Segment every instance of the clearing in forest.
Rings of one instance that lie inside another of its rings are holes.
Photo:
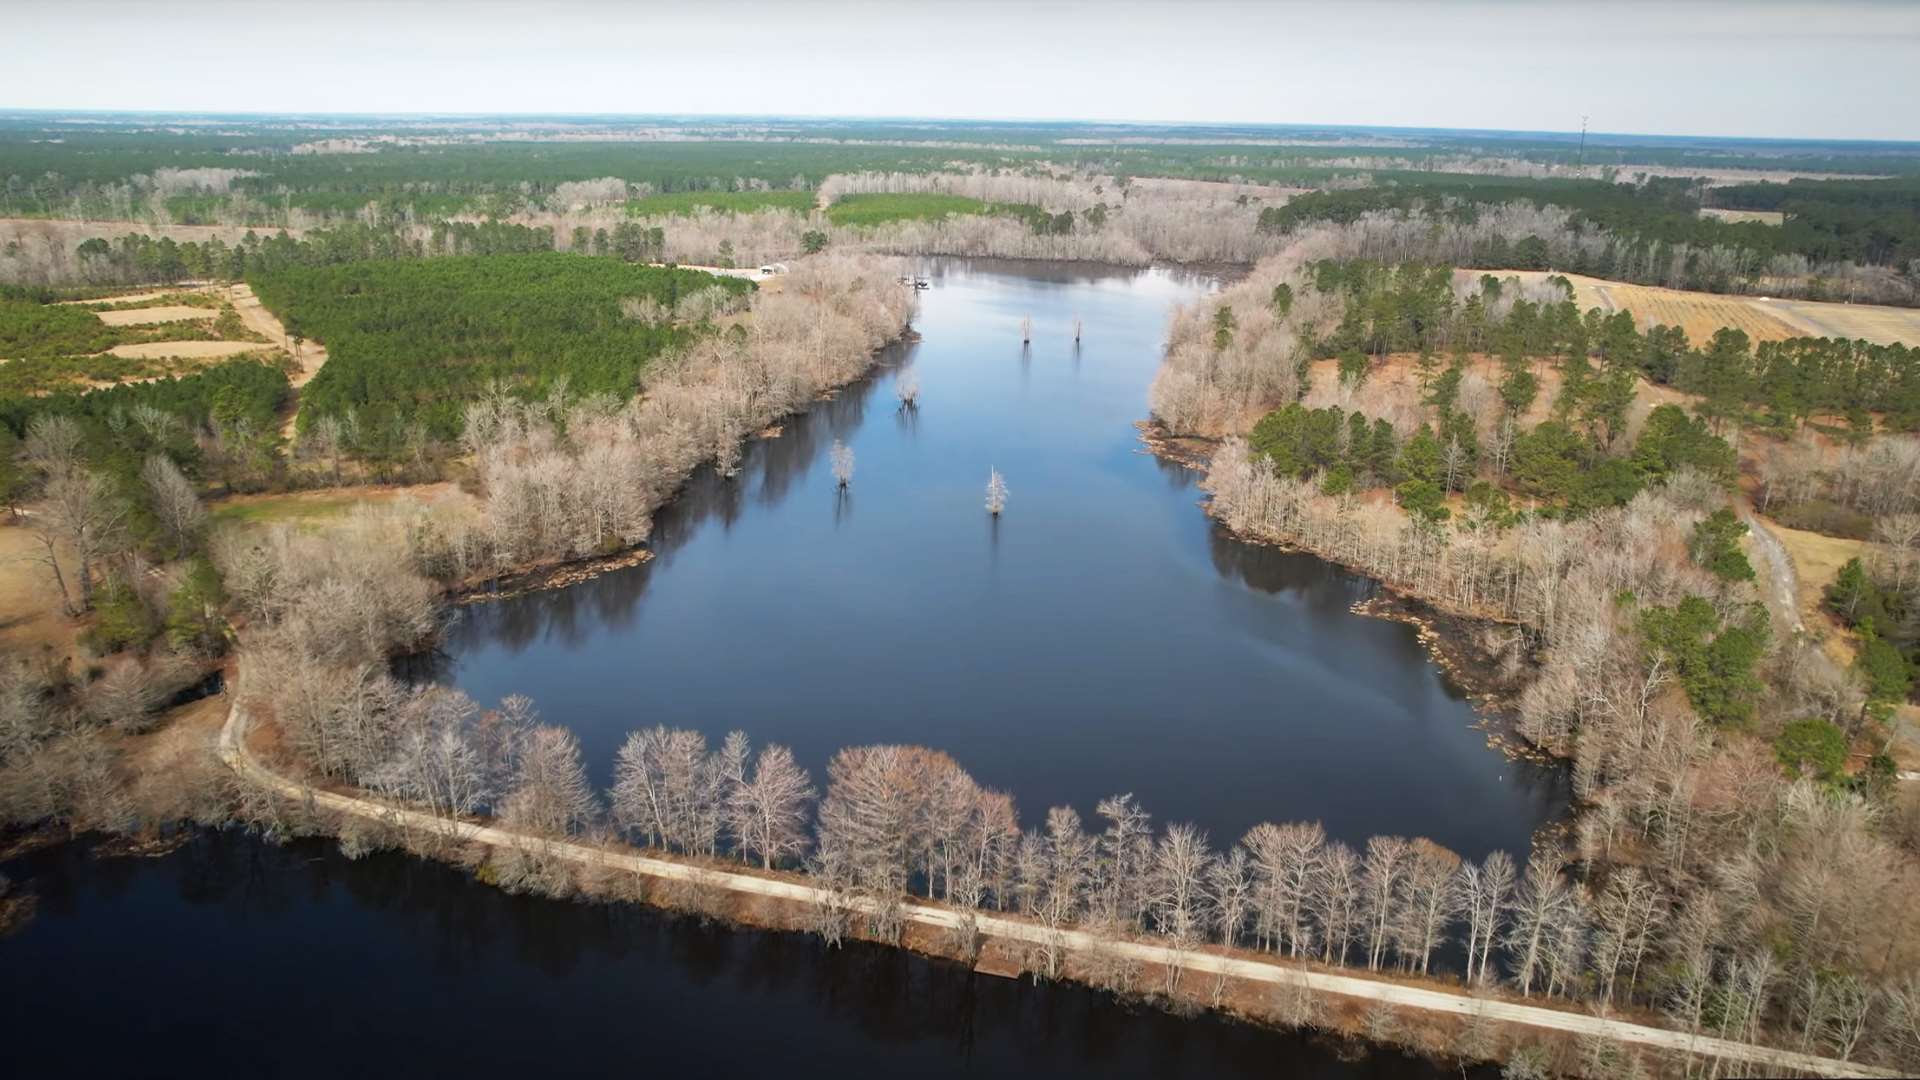
[[[1371,368],[1366,378],[1357,387],[1341,382],[1337,360],[1316,360],[1308,366],[1308,387],[1302,403],[1313,409],[1334,406],[1387,420],[1405,435],[1432,419],[1434,409],[1426,403],[1428,389],[1422,385],[1414,354],[1392,354]],[[1496,390],[1505,373],[1498,358],[1483,354],[1469,356],[1456,407],[1473,417],[1483,438],[1491,435],[1504,411]],[[1538,390],[1529,408],[1515,419],[1519,430],[1530,428],[1551,417],[1553,405],[1562,388],[1562,376],[1556,363],[1540,358],[1529,366],[1538,381]],[[1627,434],[1636,433],[1649,412],[1661,404],[1689,405],[1693,399],[1682,391],[1641,380],[1636,385],[1636,397],[1627,414]],[[1451,361],[1443,357],[1435,375]],[[1263,411],[1245,424],[1249,428]]]
[[[1800,614],[1805,625],[1825,631],[1823,644],[1827,652],[1843,665],[1853,660],[1852,636],[1822,608],[1825,591],[1849,559],[1867,556],[1871,546],[1866,542],[1786,527],[1769,519],[1768,528],[1781,542],[1793,564],[1797,580]]]
[[[216,310],[184,305],[163,305],[157,306],[95,312],[97,316],[107,326],[135,326],[194,320],[211,320],[219,314]]]
[[[142,359],[175,358],[200,359],[229,357],[264,350],[260,343],[241,341],[223,341],[189,340],[144,342],[117,345],[108,350],[109,355],[125,358]]]
[[[1730,223],[1744,223],[1755,222],[1776,226],[1784,224],[1784,213],[1779,211],[1744,210],[1702,207],[1699,213],[1701,217],[1715,219]]]
[[[0,397],[87,390],[188,374],[218,359],[252,355],[275,367],[280,363],[269,338],[252,329],[222,294],[205,289],[176,289],[168,291],[104,297],[73,303],[40,303],[30,299],[0,299]]]
[[[473,515],[478,513],[477,499],[450,481],[407,485],[376,485],[317,489],[285,494],[235,495],[209,504],[212,521],[221,526],[257,526],[281,523],[314,523],[347,515],[360,506],[386,506],[404,502],[430,507],[443,514]]]

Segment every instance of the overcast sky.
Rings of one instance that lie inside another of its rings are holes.
[[[0,107],[250,111],[695,113],[1258,122],[1574,130],[1587,113],[1596,132],[1920,139],[1920,3],[1910,1],[1781,3],[1585,0],[1334,2],[1008,2],[900,0],[586,0],[157,2],[153,0],[0,0]]]

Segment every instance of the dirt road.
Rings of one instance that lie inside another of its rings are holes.
[[[1272,985],[1301,986],[1322,993],[1386,1003],[1398,1008],[1472,1017],[1550,1031],[1602,1036],[1620,1043],[1751,1064],[1764,1071],[1840,1077],[1898,1075],[1857,1064],[1578,1013],[1375,980],[1356,975],[1337,975],[1274,963],[1110,938],[1073,930],[1055,932],[1035,923],[980,912],[976,917],[979,931],[986,936],[1036,944],[1053,942],[1072,952],[1103,952],[1154,965],[1176,964],[1189,972],[1216,974]],[[451,828],[459,841],[525,851],[578,863],[804,904],[823,905],[832,899],[827,891],[804,884],[703,867],[467,823],[456,823],[422,812],[363,798],[315,790],[270,771],[246,746],[247,717],[236,694],[218,743],[219,757],[243,779],[289,799],[333,812],[378,821],[392,827],[446,834]],[[961,924],[963,915],[946,907],[907,901],[903,915],[910,922],[951,930]],[[872,905],[855,902],[855,910],[868,910]]]
[[[1760,578],[1759,588],[1773,616],[1776,630],[1792,636],[1805,630],[1800,611],[1798,578],[1792,560],[1781,542],[1743,500],[1737,511],[1748,526],[1754,553],[1759,556],[1756,571]]]
[[[291,386],[297,391],[314,377],[327,360],[325,349],[317,342],[302,340],[296,347],[280,320],[261,303],[247,284],[237,283],[229,287],[229,298],[244,324],[286,350],[300,366],[290,379]],[[299,406],[297,392],[295,403],[281,429],[281,436],[290,441],[294,438]]]

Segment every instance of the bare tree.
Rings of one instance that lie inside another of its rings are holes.
[[[1098,842],[1099,859],[1095,889],[1095,904],[1097,915],[1115,925],[1138,929],[1148,909],[1148,878],[1153,856],[1153,842],[1149,815],[1137,805],[1130,793],[1107,797],[1097,805],[1096,812],[1109,823]]]
[[[877,746],[842,749],[828,764],[829,786],[819,814],[819,846],[844,852],[854,885],[883,902],[895,902],[905,891],[918,846],[918,831],[925,792],[925,764],[930,752],[915,747]]]
[[[1469,863],[1462,863],[1456,881],[1457,901],[1468,922],[1467,963],[1466,979],[1469,984],[1485,980],[1490,952],[1502,933],[1503,923],[1515,880],[1515,870],[1511,857],[1504,851],[1496,850],[1479,866]]]
[[[1208,870],[1207,890],[1222,944],[1231,949],[1238,946],[1240,936],[1245,927],[1252,901],[1253,883],[1248,853],[1244,847],[1235,845],[1226,855],[1213,861]]]
[[[910,410],[917,409],[920,386],[917,374],[911,370],[900,373],[895,382],[895,392],[901,407]]]
[[[141,479],[148,492],[154,514],[166,532],[174,552],[189,552],[197,545],[201,531],[205,526],[207,515],[192,485],[170,459],[163,455],[156,454],[149,457],[141,469]]]
[[[760,858],[763,869],[772,869],[776,863],[800,855],[807,847],[807,817],[815,792],[804,769],[798,766],[786,746],[770,745],[761,749],[748,779],[734,791],[732,803],[742,850]]]
[[[838,487],[844,488],[849,485],[854,473],[854,452],[836,438],[830,450],[830,459],[832,472]]]
[[[1512,924],[1507,933],[1506,944],[1513,955],[1515,967],[1514,978],[1523,996],[1529,995],[1551,943],[1555,923],[1568,903],[1567,889],[1560,872],[1561,856],[1557,851],[1544,849],[1535,851],[1529,861],[1514,904]]]
[[[1913,573],[1916,552],[1920,550],[1920,513],[1895,513],[1879,518],[1874,523],[1874,536],[1886,549],[1892,588],[1897,592],[1905,592]]]
[[[1422,837],[1413,841],[1405,875],[1402,879],[1398,925],[1394,934],[1395,946],[1404,961],[1424,974],[1428,972],[1431,954],[1446,938],[1446,929],[1459,911],[1454,885],[1461,860],[1455,853]]]
[[[990,469],[990,476],[986,489],[986,509],[995,517],[999,516],[1007,502],[1008,490],[1004,479],[997,469]]]
[[[701,803],[705,796],[706,744],[701,733],[658,727],[630,734],[617,754],[612,801],[613,817],[619,828],[641,837],[646,843],[692,853],[711,850],[712,845],[702,833],[705,815]]]
[[[1368,970],[1378,969],[1392,939],[1391,928],[1404,877],[1408,870],[1414,844],[1404,837],[1370,837],[1362,865],[1360,898],[1363,921],[1363,936],[1368,948]]]
[[[1021,844],[1021,859],[1030,909],[1049,931],[1041,944],[1042,972],[1049,979],[1058,978],[1064,954],[1064,930],[1081,912],[1094,861],[1094,842],[1082,830],[1080,818],[1072,808],[1056,807],[1049,810],[1045,834],[1030,834]]]
[[[110,553],[117,552],[125,542],[127,503],[116,495],[110,480],[80,468],[50,475],[38,513],[33,518],[33,529],[42,549],[41,557],[60,588],[61,603],[69,615],[90,610],[94,604],[94,567]],[[71,552],[79,594],[77,600],[67,592],[67,579],[60,569],[60,548]]]
[[[509,824],[544,836],[562,837],[584,831],[598,816],[598,802],[582,765],[577,738],[564,727],[540,726],[533,729],[519,746],[510,786],[502,805],[501,817]]]
[[[1593,963],[1601,978],[1601,999],[1603,1003],[1612,1003],[1617,978],[1625,974],[1628,981],[1627,993],[1630,998],[1637,980],[1640,965],[1662,919],[1665,907],[1658,889],[1638,867],[1626,866],[1612,872],[1596,906],[1598,922]]]
[[[493,795],[482,751],[472,732],[479,711],[463,693],[432,686],[415,693],[402,704],[400,722],[402,730],[395,749],[387,763],[373,772],[367,781],[374,790],[422,804],[447,822],[449,836],[457,835],[461,820],[485,806]]]
[[[1361,870],[1359,858],[1344,843],[1332,842],[1326,846],[1323,857],[1317,863],[1314,887],[1308,899],[1322,940],[1323,961],[1344,966],[1359,910],[1361,895]]]
[[[1325,847],[1325,835],[1320,823],[1296,823],[1281,825],[1262,823],[1249,832],[1243,842],[1249,852],[1255,877],[1255,900],[1258,910],[1259,933],[1271,949],[1285,948],[1294,957],[1310,954],[1311,944],[1306,915],[1314,881]]]
[[[1202,926],[1207,882],[1213,858],[1208,850],[1205,833],[1191,825],[1176,824],[1169,827],[1155,848],[1153,876],[1153,909],[1156,923],[1163,933],[1183,945],[1194,942]]]

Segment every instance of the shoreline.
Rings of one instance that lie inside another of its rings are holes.
[[[1469,702],[1480,721],[1475,726],[1488,734],[1488,745],[1508,757],[1553,766],[1568,761],[1525,740],[1515,729],[1513,711],[1516,695],[1524,688],[1531,655],[1512,674],[1503,669],[1514,667],[1487,650],[1479,641],[1485,631],[1518,626],[1509,622],[1449,608],[1445,604],[1406,591],[1322,551],[1294,543],[1247,535],[1227,527],[1204,502],[1200,507],[1211,523],[1241,543],[1309,555],[1371,584],[1375,593],[1348,608],[1356,615],[1404,623],[1414,628],[1417,638],[1444,680]],[[1135,424],[1145,451],[1164,461],[1204,474],[1218,440],[1201,437],[1169,435],[1156,420],[1142,420]]]

